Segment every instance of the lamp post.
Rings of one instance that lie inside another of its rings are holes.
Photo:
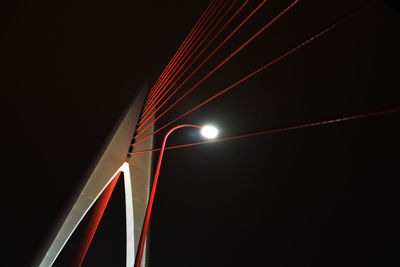
[[[201,129],[201,133],[204,137],[209,138],[214,138],[218,135],[218,130],[212,126],[201,126],[188,124],[179,125],[174,127],[168,131],[164,137],[160,152],[153,182],[147,207],[145,216],[138,247],[135,260],[135,267],[139,267],[140,265],[143,252],[144,244],[146,236],[152,208],[160,169],[163,155],[165,149],[166,141],[168,137],[174,130],[185,127],[192,127]]]

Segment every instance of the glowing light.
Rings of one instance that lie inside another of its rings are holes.
[[[213,126],[206,125],[201,128],[201,134],[206,138],[211,139],[215,138],[218,134],[218,129]]]

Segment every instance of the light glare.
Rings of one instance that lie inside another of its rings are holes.
[[[206,138],[211,139],[215,138],[218,134],[218,129],[212,126],[206,125],[201,128],[201,134]]]

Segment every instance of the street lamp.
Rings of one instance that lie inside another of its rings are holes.
[[[204,136],[206,138],[212,139],[216,137],[218,134],[218,129],[213,126],[207,125],[202,127],[200,133],[201,131],[202,136]]]
[[[203,137],[211,139],[214,138],[218,135],[218,131],[215,127],[207,125],[202,127],[202,126],[188,124],[179,125],[174,127],[168,131],[164,137],[159,156],[155,174],[154,178],[147,208],[142,229],[138,247],[135,260],[135,267],[139,267],[140,265],[143,252],[144,244],[147,232],[149,222],[153,203],[159,174],[160,169],[163,155],[165,149],[166,141],[168,137],[174,130],[185,127],[192,127],[201,129],[200,133]]]

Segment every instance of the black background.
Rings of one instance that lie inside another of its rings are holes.
[[[151,226],[150,266],[398,266],[399,233],[397,180],[399,176],[399,113],[270,135],[168,151],[163,162]],[[82,178],[116,122],[144,82],[153,83],[209,3],[205,1],[118,1],[108,2],[2,1],[1,6],[1,26],[2,190],[1,198],[2,260],[5,266],[26,266],[32,264],[77,190],[84,182]],[[399,83],[399,12],[383,3],[379,2],[302,49],[180,121],[197,124],[212,123],[220,129],[222,137],[396,105],[400,103]],[[158,122],[158,127],[325,27],[365,1],[308,1],[298,4]],[[124,266],[123,183],[118,183],[83,266]],[[180,95],[291,2],[271,0],[182,88]],[[186,129],[175,133],[169,139],[170,145],[200,140],[195,130]],[[84,221],[54,265],[67,267]],[[257,5],[258,1],[252,1],[225,32],[224,37]],[[157,135],[156,147],[160,145],[163,132]]]

